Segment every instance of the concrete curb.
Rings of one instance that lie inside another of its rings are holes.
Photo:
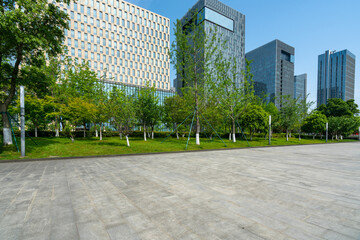
[[[162,152],[140,153],[128,154],[106,155],[86,156],[64,157],[44,158],[24,159],[4,160],[0,160],[0,164],[3,163],[29,162],[42,161],[65,160],[88,159],[96,158],[100,158],[129,157],[135,156],[154,155],[172,154],[181,153],[187,153],[200,152],[223,151],[239,150],[256,149],[272,148],[279,147],[283,147],[306,146],[316,145],[335,144],[358,143],[360,144],[360,141],[355,141],[353,142],[348,142],[326,143],[317,143],[307,144],[285,145],[281,145],[259,146],[250,147],[234,148],[214,149],[194,150],[174,151],[166,152]]]

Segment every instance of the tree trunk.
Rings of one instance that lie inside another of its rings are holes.
[[[102,141],[102,125],[100,123],[100,141]]]
[[[178,140],[179,138],[178,129],[177,131],[176,129],[176,134]]]
[[[72,135],[71,138],[72,143],[74,143],[74,137]]]
[[[299,129],[299,142],[301,139],[301,131]]]
[[[234,143],[236,142],[236,129],[235,122],[233,119],[232,128],[232,136],[233,134],[232,138]]]
[[[126,135],[127,146],[130,147],[130,145],[128,135]]]
[[[119,133],[120,136],[121,141],[122,139],[122,132],[120,132],[120,135]]]
[[[232,139],[232,136],[230,131],[229,133],[229,141],[233,140]]]
[[[35,137],[37,138],[38,137],[37,126],[35,126]]]
[[[4,145],[12,145],[13,143],[11,130],[10,126],[10,122],[8,117],[6,113],[5,114],[6,110],[5,106],[1,106],[0,110],[2,113],[3,132],[3,141]],[[2,103],[1,105],[3,105]]]
[[[313,134],[313,141],[315,138],[315,134]]]
[[[154,139],[154,126],[152,126],[151,139]]]
[[[95,126],[95,136],[97,139],[98,136],[98,132],[96,124]]]
[[[200,130],[200,121],[199,117],[198,102],[198,97],[197,86],[197,82],[194,84],[196,84],[195,99],[196,118],[196,145],[200,145],[200,134],[199,136]]]
[[[146,136],[146,126],[145,123],[143,127],[144,135],[144,141],[147,141]]]
[[[251,142],[253,138],[253,133],[254,132],[250,131],[250,138]]]
[[[288,136],[289,132],[287,128],[286,130],[286,141],[288,141],[288,140],[289,134]]]
[[[291,138],[292,131],[290,131],[289,136]]]
[[[85,139],[86,137],[86,123],[84,123],[84,128],[83,133]]]
[[[212,140],[212,132],[210,135],[210,140]]]

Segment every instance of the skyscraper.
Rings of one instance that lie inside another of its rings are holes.
[[[299,99],[300,101],[305,100],[305,99],[307,95],[307,74],[303,74],[299,75],[296,75],[294,78],[294,99]]]
[[[281,109],[281,104],[279,100],[279,97],[289,95],[292,99],[294,95],[294,55],[295,49],[277,39],[270,42],[247,53],[246,54],[246,59],[252,61],[250,66],[253,77],[255,92],[257,96],[264,98],[269,102],[270,101],[274,102],[277,107]]]
[[[317,106],[327,103],[327,99],[332,98],[339,98],[345,101],[350,99],[354,99],[355,70],[355,55],[348,50],[339,51],[339,52],[327,50],[325,53],[318,56],[318,79],[317,102]]]
[[[108,84],[136,88],[149,84],[157,89],[158,93],[167,95],[170,91],[170,60],[168,54],[168,49],[170,45],[170,23],[169,19],[158,14],[149,11],[133,4],[120,0],[110,0],[106,1],[94,0],[80,0],[69,5],[63,4],[57,4],[61,9],[68,13],[70,18],[69,23],[70,28],[65,34],[65,44],[68,49],[68,57],[70,57],[75,61],[88,61],[90,68],[100,76],[106,75]]]
[[[245,16],[237,11],[217,0],[199,0],[185,15],[181,20],[184,25],[187,24],[187,19],[191,19],[193,13],[198,14],[197,20],[198,19],[204,20],[204,27],[205,33],[209,34],[210,30],[216,28],[220,38],[224,42],[226,41],[227,48],[223,52],[224,58],[228,59],[235,58],[237,62],[237,70],[238,74],[237,81],[239,84],[242,80],[241,70],[243,70],[245,65]],[[180,88],[184,87],[184,83],[179,75],[174,82],[174,85],[179,93]]]

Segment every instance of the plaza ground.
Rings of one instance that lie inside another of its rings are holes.
[[[227,150],[204,152],[189,152],[169,154],[47,161],[0,163],[0,239],[198,239],[360,239],[360,142],[349,143]]]

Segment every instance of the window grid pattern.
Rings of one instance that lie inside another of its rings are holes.
[[[59,4],[59,7],[67,12],[70,18],[69,24],[70,30],[67,31],[66,42],[67,48],[72,50],[68,56],[84,61],[88,61],[90,68],[100,76],[106,75],[108,79],[117,82],[142,86],[148,84],[159,89],[170,89],[170,60],[168,54],[168,49],[170,46],[170,23],[169,19],[127,2],[114,0],[103,1],[89,0],[80,0],[75,3],[73,2],[69,5]],[[76,49],[76,54],[73,54],[73,49]]]

